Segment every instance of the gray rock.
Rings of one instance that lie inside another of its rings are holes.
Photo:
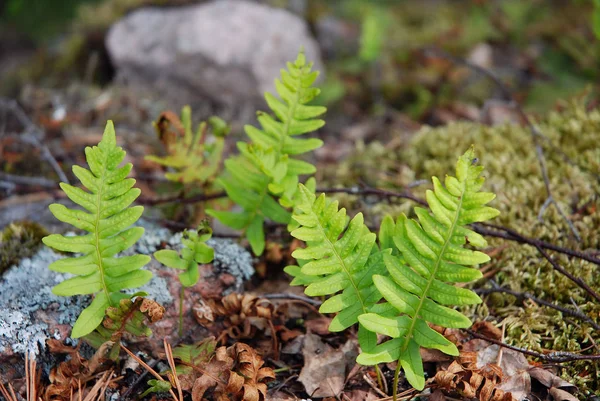
[[[72,326],[83,309],[89,305],[92,297],[88,296],[63,297],[52,294],[51,288],[71,275],[53,272],[48,269],[49,264],[63,257],[47,247],[42,247],[33,257],[24,259],[17,265],[10,268],[0,279],[0,370],[3,362],[18,354],[30,353],[36,355],[44,352],[46,339],[52,338],[67,340]],[[225,273],[231,276],[233,289],[239,289],[244,281],[250,278],[254,272],[251,255],[242,247],[228,239],[210,239],[210,244],[215,250],[215,263],[205,266],[202,280],[216,279]],[[166,320],[171,318],[174,322],[162,322],[160,344],[163,336],[170,335],[176,325],[177,311],[171,306],[179,291],[175,270],[166,268],[154,261],[146,267],[155,274],[151,281],[143,287],[131,291],[131,293],[141,290],[148,293],[148,297],[155,300],[167,308]],[[142,221],[138,223],[146,228],[144,236],[126,253],[137,252],[145,254],[152,254],[162,242],[175,245],[179,244],[180,234],[174,235],[167,230]],[[208,287],[215,291],[223,292],[232,289],[220,283],[216,285],[207,281],[198,284],[198,288]],[[187,291],[190,299],[196,296],[193,288]],[[198,291],[198,297],[203,295]]]
[[[194,103],[208,98],[220,104],[235,106],[261,99],[265,91],[274,92],[274,79],[286,62],[294,60],[300,48],[304,47],[308,59],[315,62],[315,67],[323,71],[317,43],[310,35],[307,25],[302,19],[287,11],[251,2],[238,0],[221,0],[202,4],[170,8],[142,8],[133,12],[115,24],[108,33],[106,43],[109,54],[116,67],[121,81],[149,85],[181,103]]]

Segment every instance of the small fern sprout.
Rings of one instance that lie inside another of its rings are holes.
[[[281,78],[274,81],[279,98],[266,92],[265,99],[274,116],[263,112],[258,113],[259,128],[249,125],[245,125],[245,131],[251,140],[250,144],[240,141],[237,145],[241,155],[225,161],[226,173],[219,181],[232,201],[241,207],[242,211],[238,212],[211,210],[206,212],[231,228],[243,230],[255,254],[260,255],[264,251],[265,237],[263,225],[266,219],[285,224],[290,223],[290,214],[286,209],[293,206],[293,202],[301,176],[312,175],[316,170],[313,165],[296,157],[321,147],[323,143],[319,138],[299,138],[299,136],[315,131],[324,125],[324,121],[317,118],[327,110],[323,106],[308,105],[321,91],[312,86],[318,76],[318,71],[312,71],[312,63],[307,63],[304,55],[301,51],[294,63],[287,63],[287,70],[281,70]]]
[[[196,183],[203,187],[203,191],[210,190],[217,174],[223,155],[225,137],[231,129],[221,118],[213,116],[209,118],[208,122],[201,122],[195,132],[193,132],[191,110],[190,106],[185,106],[182,111],[180,120],[173,112],[168,111],[163,113],[154,124],[156,130],[168,154],[162,157],[151,155],[146,156],[145,160],[151,161],[171,169],[164,174],[168,180],[184,184]],[[212,141],[209,143],[208,134],[209,130],[212,134]]]
[[[419,351],[420,347],[437,349],[447,354],[456,356],[460,353],[455,345],[430,327],[428,323],[448,328],[465,328],[471,325],[470,319],[450,307],[457,305],[479,304],[482,300],[471,290],[454,286],[453,283],[474,281],[482,277],[481,271],[470,267],[488,262],[490,258],[484,253],[466,248],[466,243],[479,248],[488,246],[485,239],[470,229],[468,224],[493,219],[500,211],[485,205],[496,197],[493,193],[479,192],[484,182],[483,167],[474,164],[475,157],[473,147],[457,160],[456,177],[447,176],[443,186],[438,178],[433,177],[433,191],[427,191],[426,198],[432,213],[422,208],[415,208],[417,220],[409,219],[403,214],[397,220],[393,237],[393,242],[397,255],[385,254],[383,258],[388,275],[373,275],[373,282],[388,304],[377,304],[378,309],[357,318],[366,329],[392,338],[357,356],[357,362],[368,365],[398,361],[398,369],[402,368],[408,381],[417,389],[423,389],[425,382],[422,360]]]
[[[180,253],[174,250],[160,250],[155,252],[154,256],[159,262],[168,267],[184,271],[178,276],[181,284],[180,301],[179,307],[180,311],[179,331],[180,335],[182,334],[183,320],[183,301],[185,293],[185,288],[194,286],[198,281],[200,277],[198,264],[204,264],[212,262],[214,258],[214,250],[205,243],[212,235],[212,231],[207,223],[202,223],[197,230],[186,230],[183,232],[182,239],[183,248]]]
[[[98,146],[86,147],[85,152],[90,170],[74,165],[73,172],[88,191],[65,183],[59,184],[69,199],[86,210],[70,209],[61,204],[51,204],[49,209],[57,219],[89,233],[81,236],[65,236],[58,234],[53,234],[43,238],[44,244],[59,251],[75,253],[81,255],[58,260],[49,266],[50,270],[76,275],[55,286],[52,290],[54,294],[66,296],[94,294],[95,296],[90,306],[83,310],[73,327],[71,335],[74,338],[85,336],[98,327],[104,318],[106,309],[118,305],[120,301],[131,297],[120,290],[142,286],[150,280],[153,273],[140,269],[150,261],[150,256],[137,254],[115,258],[116,254],[129,248],[144,234],[143,227],[129,227],[139,219],[143,211],[143,206],[129,207],[140,194],[140,190],[133,187],[135,180],[127,177],[132,168],[130,162],[119,168],[126,154],[122,148],[117,146],[113,123],[108,121],[102,139]]]

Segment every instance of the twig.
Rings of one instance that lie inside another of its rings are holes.
[[[300,295],[293,294],[289,293],[274,293],[272,294],[266,294],[262,296],[263,298],[270,299],[292,299],[306,302],[307,303],[315,306],[319,306],[323,303],[321,301]]]
[[[593,263],[600,266],[600,259],[586,253],[568,248],[563,247],[544,241],[528,237],[525,236],[510,228],[487,223],[478,223],[471,225],[478,234],[489,236],[496,237],[540,247],[549,250],[557,252]],[[503,233],[497,231],[499,231],[505,232]]]
[[[533,351],[523,348],[513,346],[491,338],[489,338],[469,329],[465,329],[466,332],[475,337],[514,351],[516,351],[542,360],[549,363],[562,363],[580,360],[600,360],[600,354],[588,355],[579,355],[568,352],[557,351],[544,354]]]
[[[426,201],[414,195],[409,192],[398,192],[387,190],[369,187],[353,187],[351,188],[317,188],[316,191],[318,193],[344,193],[354,195],[377,195],[383,197],[391,198],[394,197],[404,199],[408,199],[413,201],[423,206],[427,206]]]
[[[494,82],[500,90],[505,98],[510,101],[510,104],[529,128],[540,168],[546,192],[547,198],[544,204],[553,205],[568,225],[578,242],[582,241],[581,240],[580,234],[571,221],[558,204],[554,198],[551,189],[549,177],[546,164],[546,159],[540,142],[540,138],[546,138],[532,122],[523,109],[508,86],[495,74],[489,70],[461,58],[455,57],[444,51],[439,49],[428,49],[426,53],[434,56],[438,56],[446,59],[457,65],[462,65],[485,76]],[[542,221],[543,214],[546,208],[542,207],[539,212],[538,219]]]
[[[0,98],[0,107],[10,110],[23,126],[26,131],[18,135],[10,135],[10,137],[14,137],[37,148],[42,152],[42,156],[51,166],[59,178],[61,182],[69,183],[69,180],[52,154],[47,146],[42,143],[41,141],[44,136],[44,131],[32,122],[15,100],[3,98]]]
[[[598,324],[588,316],[581,312],[566,308],[552,303],[536,297],[528,293],[514,291],[507,288],[498,287],[496,288],[483,289],[483,288],[473,290],[480,295],[484,295],[494,293],[502,293],[511,295],[522,301],[524,299],[528,299],[533,301],[538,304],[548,307],[570,316],[576,317],[587,322],[597,330],[600,330],[600,325]]]
[[[141,365],[151,374],[160,381],[165,381],[158,373],[141,359],[131,352],[131,351],[121,344],[120,343],[120,347]],[[179,401],[172,389],[169,389],[169,392],[172,397],[175,401]]]
[[[178,202],[176,203],[186,204],[202,202],[226,197],[228,195],[224,192],[220,192],[212,194],[200,194],[186,198],[181,195],[174,196],[170,197],[160,198],[140,198],[137,202],[143,205],[149,205],[149,206],[169,203]]]
[[[600,266],[600,259],[586,253],[557,245],[538,239],[527,237],[510,228],[486,223],[477,223],[470,226],[479,234],[531,245],[554,251],[587,261]],[[423,206],[427,206],[426,201],[408,192],[397,192],[388,190],[366,187],[352,187],[350,188],[318,188],[316,192],[331,193],[344,193],[352,195],[375,195],[386,198],[395,198],[408,199]],[[201,194],[193,197],[183,199],[179,196],[175,197],[159,199],[141,199],[139,203],[147,205],[153,205],[172,202],[189,203],[199,202],[226,197],[226,193],[222,192],[208,195]],[[168,221],[167,226],[178,229],[188,227],[183,224]]]
[[[0,172],[0,180],[1,180],[21,185],[40,186],[50,188],[57,188],[57,182],[42,177],[38,177],[22,176],[16,175]]]
[[[583,289],[595,299],[600,302],[600,295],[597,293],[587,284],[580,278],[576,277],[561,266],[543,249],[539,246],[535,245],[536,248],[542,255],[552,266],[554,269],[564,275]]]

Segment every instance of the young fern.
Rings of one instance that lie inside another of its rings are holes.
[[[159,262],[168,267],[184,270],[178,277],[182,286],[180,294],[180,302],[179,307],[180,311],[179,330],[180,335],[182,335],[183,319],[183,304],[185,288],[194,286],[198,281],[200,277],[198,264],[204,264],[212,262],[214,258],[214,250],[205,243],[212,235],[212,230],[206,224],[200,226],[197,230],[193,231],[184,230],[182,238],[183,248],[180,255],[176,250],[160,250],[155,252],[154,256]]]
[[[118,168],[125,156],[125,151],[117,146],[113,124],[110,120],[106,126],[103,137],[98,146],[87,147],[85,151],[90,170],[77,166],[73,166],[73,172],[90,192],[61,182],[60,187],[72,201],[88,211],[71,209],[59,204],[52,204],[49,208],[56,218],[89,233],[82,236],[66,236],[55,234],[43,238],[44,244],[60,251],[78,253],[82,256],[64,258],[53,263],[48,267],[54,271],[77,275],[55,286],[52,290],[54,294],[65,296],[95,294],[92,304],[84,309],[74,325],[71,336],[76,338],[89,334],[101,324],[107,307],[114,306],[130,295],[119,292],[124,289],[140,287],[150,280],[153,273],[140,269],[150,261],[150,256],[137,254],[118,258],[116,254],[130,247],[144,234],[143,227],[129,227],[138,220],[144,210],[142,206],[128,207],[140,194],[140,189],[132,188],[135,183],[134,178],[126,178],[132,167],[130,163]]]
[[[224,148],[224,139],[230,129],[224,121],[217,117],[212,117],[206,122],[200,123],[195,134],[192,128],[191,107],[185,106],[182,111],[180,120],[172,111],[164,112],[154,124],[157,132],[167,151],[168,155],[163,157],[148,155],[145,159],[173,169],[175,171],[165,172],[165,176],[168,180],[185,184],[198,183],[206,189],[211,186],[220,166]],[[214,138],[213,143],[207,143],[207,134],[210,129]],[[170,131],[171,126],[174,130]]]
[[[333,332],[342,331],[357,323],[359,316],[367,312],[382,298],[370,279],[375,274],[385,274],[383,256],[390,253],[390,250],[380,251],[376,243],[376,235],[370,232],[363,221],[363,216],[360,212],[349,223],[345,209],[338,210],[338,202],[329,201],[323,194],[317,198],[312,191],[299,184],[300,201],[292,218],[301,225],[292,231],[291,235],[307,243],[306,248],[294,250],[293,255],[302,267],[292,266],[286,267],[286,272],[296,277],[291,285],[307,285],[305,293],[310,296],[332,296],[319,307],[321,313],[338,313],[330,324],[329,330]],[[376,335],[359,325],[359,341],[363,349],[372,349],[376,344]],[[382,226],[382,231],[386,231],[387,219]]]
[[[379,304],[380,313],[367,313],[357,319],[369,330],[393,338],[358,356],[357,362],[369,365],[397,360],[404,371],[408,381],[417,389],[423,389],[425,382],[419,347],[434,348],[450,355],[459,355],[458,350],[454,344],[429,327],[428,323],[448,328],[465,328],[471,325],[470,320],[459,312],[448,307],[454,305],[466,305],[480,303],[481,299],[471,290],[456,287],[451,283],[472,281],[482,277],[479,270],[468,267],[490,261],[489,255],[465,248],[466,243],[482,248],[487,245],[484,238],[470,229],[467,225],[493,218],[499,214],[498,210],[485,205],[496,197],[493,193],[479,192],[485,179],[481,176],[484,167],[477,166],[473,147],[457,160],[456,177],[446,176],[444,187],[437,178],[433,177],[433,191],[427,191],[426,198],[433,214],[422,208],[414,208],[419,221],[401,215],[397,220],[393,242],[400,256],[385,254],[384,261],[389,277],[375,274],[373,282],[388,304]]]
[[[260,255],[264,250],[265,243],[263,225],[266,218],[279,223],[290,223],[290,213],[285,209],[293,205],[293,199],[296,193],[300,175],[309,175],[315,173],[315,167],[311,164],[293,157],[309,152],[322,146],[322,141],[314,138],[304,139],[295,137],[317,130],[324,125],[324,121],[317,118],[327,110],[323,107],[307,105],[319,94],[320,90],[312,86],[318,75],[317,71],[311,72],[312,63],[307,63],[304,55],[301,51],[294,63],[287,63],[287,70],[281,70],[281,78],[275,81],[277,92],[282,100],[268,93],[264,94],[266,101],[275,116],[260,112],[257,117],[262,128],[246,125],[245,132],[252,139],[250,143],[238,142],[240,155],[225,161],[226,174],[220,181],[230,199],[244,209],[240,212],[209,210],[208,213],[230,227],[244,230],[246,235],[255,254]]]

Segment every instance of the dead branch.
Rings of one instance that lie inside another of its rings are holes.
[[[38,148],[41,152],[44,159],[48,162],[62,182],[69,183],[69,180],[52,154],[47,146],[41,142],[45,135],[44,131],[32,122],[23,110],[18,104],[16,100],[0,98],[0,107],[12,112],[24,128],[24,132],[20,134],[15,134],[7,135],[7,137],[12,137]]]
[[[493,344],[537,358],[549,363],[563,363],[581,360],[600,360],[600,354],[586,355],[580,355],[568,352],[556,351],[545,354],[540,353],[523,348],[518,347],[507,344],[495,339],[489,338],[469,329],[465,329],[465,331],[474,337],[484,340]]]
[[[484,295],[494,293],[502,293],[511,295],[522,301],[528,299],[536,303],[558,311],[566,315],[578,318],[587,322],[597,330],[600,330],[600,324],[598,324],[588,316],[578,311],[560,306],[536,297],[526,292],[518,292],[502,287],[496,287],[492,288],[481,288],[473,290],[479,295]]]

